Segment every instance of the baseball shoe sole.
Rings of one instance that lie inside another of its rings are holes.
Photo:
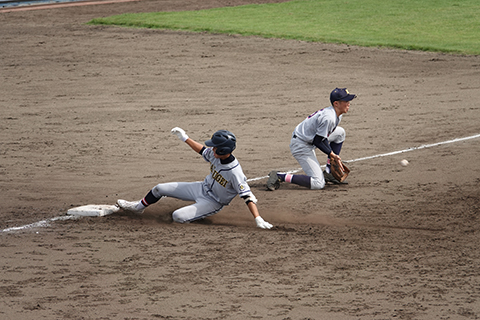
[[[277,175],[277,172],[275,171],[271,171],[268,176],[269,176],[267,183],[267,189],[271,191],[274,191],[280,187],[280,179]]]

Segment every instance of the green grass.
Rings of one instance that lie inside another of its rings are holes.
[[[480,0],[315,0],[296,0],[283,3],[238,6],[195,11],[124,14],[110,17],[93,19],[89,24],[116,25],[130,27],[168,29],[191,31],[247,35],[253,35],[270,38],[279,38],[331,43],[341,43],[362,46],[378,46],[404,49],[434,51],[464,54],[480,54]]]

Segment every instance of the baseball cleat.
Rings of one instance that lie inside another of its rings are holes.
[[[348,184],[348,182],[346,181],[341,182],[336,179],[335,178],[331,173],[327,173],[326,171],[323,171],[325,181],[328,182],[335,184]]]
[[[138,205],[139,203],[138,201],[134,202],[132,202],[124,200],[119,199],[118,201],[117,199],[117,206],[122,209],[128,211],[136,213],[143,213],[144,210],[142,209],[138,209]]]
[[[281,180],[280,179],[277,175],[277,172],[275,171],[271,171],[268,176],[269,176],[267,183],[267,188],[268,190],[273,191],[279,188]]]

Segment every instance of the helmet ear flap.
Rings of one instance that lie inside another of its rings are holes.
[[[231,148],[227,147],[217,147],[215,151],[216,154],[221,156],[231,153],[233,150]]]

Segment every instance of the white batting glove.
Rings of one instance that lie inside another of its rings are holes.
[[[190,137],[185,133],[185,131],[184,130],[178,127],[176,127],[171,130],[171,133],[176,135],[178,138],[184,142]]]
[[[264,221],[262,217],[259,216],[255,218],[255,221],[257,225],[257,227],[264,229],[270,229],[274,226],[273,225],[265,221]]]

